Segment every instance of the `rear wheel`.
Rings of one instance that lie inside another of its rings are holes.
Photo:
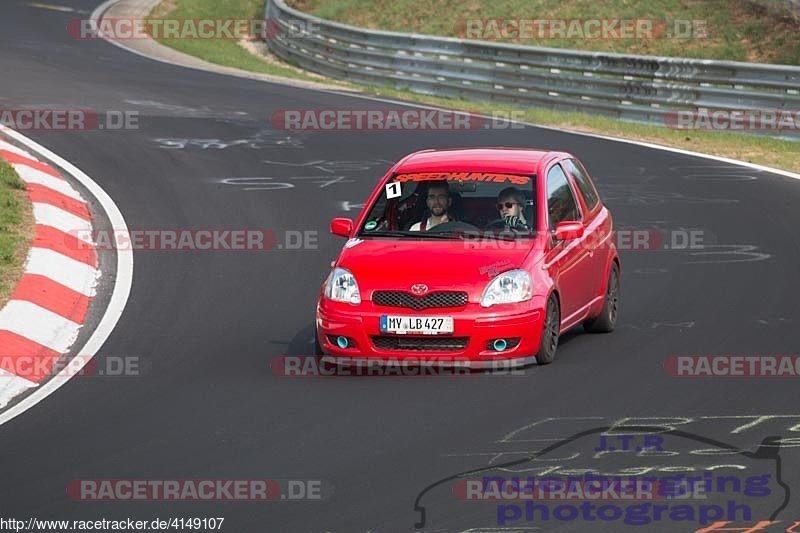
[[[589,332],[605,333],[614,331],[619,312],[620,296],[619,267],[614,263],[609,274],[606,293],[603,308],[599,316],[584,322],[584,329]]]
[[[543,330],[541,338],[539,351],[536,356],[537,364],[542,365],[551,363],[555,358],[558,342],[560,325],[559,308],[558,302],[555,296],[551,295],[547,303],[546,311]]]

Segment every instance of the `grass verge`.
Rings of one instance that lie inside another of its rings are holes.
[[[0,158],[0,308],[2,308],[15,287],[22,273],[28,250],[32,241],[34,224],[31,205],[26,195],[25,186],[12,167]]]
[[[503,116],[508,116],[534,123],[558,128],[600,134],[653,143],[761,164],[800,173],[800,142],[775,139],[766,136],[695,130],[674,130],[653,125],[631,123],[585,113],[569,113],[537,108],[436,97],[416,94],[409,91],[380,87],[343,84],[370,94],[394,99]],[[214,63],[298,79],[312,79],[309,75],[282,62],[279,69],[276,60],[268,60],[254,55],[233,41],[196,40],[159,40],[164,44]],[[181,18],[263,18],[263,0],[168,0],[158,6],[151,16],[167,16]]]
[[[219,65],[237,68],[247,71],[310,81],[319,81],[322,77],[286,64],[277,60],[269,61],[247,51],[236,40],[176,39],[158,39],[158,42],[174,49]],[[241,0],[163,0],[151,13],[149,18],[157,18],[168,17],[182,19],[222,18],[243,19],[263,19],[264,0]]]

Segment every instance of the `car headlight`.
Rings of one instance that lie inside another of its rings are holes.
[[[325,296],[331,300],[349,303],[355,305],[361,303],[359,289],[355,278],[351,272],[345,269],[336,267],[331,273],[328,279],[325,289]]]
[[[521,302],[531,299],[532,295],[532,284],[530,276],[526,270],[512,270],[503,273],[494,278],[485,289],[481,299],[481,305],[484,307],[489,307],[496,304],[513,303]]]

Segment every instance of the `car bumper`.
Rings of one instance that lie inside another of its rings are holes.
[[[402,308],[379,307],[366,300],[357,306],[331,301],[323,298],[317,306],[316,328],[319,342],[325,356],[324,360],[340,364],[359,364],[377,361],[407,364],[416,360],[428,362],[434,361],[441,366],[465,366],[471,368],[489,368],[522,366],[533,363],[540,344],[544,316],[543,303],[536,299],[526,302],[488,308],[472,303],[457,311],[450,309],[430,309],[419,311]],[[453,316],[454,333],[445,335],[393,335],[380,332],[380,319],[381,315],[408,316]],[[510,339],[509,347],[501,351],[493,350],[489,344],[496,339]],[[339,336],[347,337],[352,344],[343,349],[334,342]],[[440,345],[431,349],[431,343]]]

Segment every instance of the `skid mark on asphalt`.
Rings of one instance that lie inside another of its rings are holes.
[[[289,189],[295,188],[295,184],[283,181],[275,181],[276,179],[289,180],[315,180],[310,183],[319,185],[319,188],[325,188],[333,184],[352,183],[356,181],[343,175],[337,176],[323,175],[325,176],[294,176],[278,178],[270,177],[248,177],[226,178],[212,178],[213,181],[227,185],[239,187],[242,191],[269,190]]]
[[[193,118],[208,117],[214,116],[215,112],[211,109],[205,106],[198,108],[160,102],[152,100],[139,100],[127,99],[123,101],[130,105],[162,111],[171,113],[177,116],[184,116]]]
[[[764,170],[728,165],[678,165],[668,167],[668,169],[674,171],[676,175],[680,175],[684,180],[701,181],[722,181],[726,182],[745,181],[756,181],[759,179],[758,174],[762,174]]]
[[[70,7],[57,5],[34,2],[27,4],[30,7],[47,10],[53,11],[64,12],[75,12],[76,10]]]
[[[771,254],[755,251],[760,248],[756,245],[734,244],[718,244],[714,245],[706,245],[700,250],[693,250],[689,251],[689,255],[694,256],[715,256],[719,258],[713,259],[693,261],[687,261],[687,264],[713,264],[730,263],[753,262],[763,261],[772,258]]]
[[[339,208],[344,211],[359,210],[363,209],[366,204],[362,203],[351,203],[348,201],[339,202]]]
[[[327,173],[351,172],[372,170],[378,168],[383,169],[382,174],[394,163],[390,161],[381,159],[373,160],[319,160],[298,163],[281,161],[263,160],[261,161],[266,164],[298,168],[311,167]]]
[[[158,144],[160,148],[178,150],[190,149],[209,150],[223,150],[234,147],[239,147],[257,150],[271,147],[304,148],[304,137],[276,133],[270,130],[263,130],[249,137],[231,139],[209,138],[194,138],[172,137],[153,138],[152,141]]]
[[[638,268],[631,271],[634,274],[647,275],[667,273],[670,272],[666,269],[662,268]]]
[[[316,185],[320,188],[325,188],[337,184],[353,183],[358,182],[351,173],[367,173],[366,178],[374,179],[377,174],[376,167],[381,168],[380,174],[384,173],[386,168],[392,164],[388,161],[377,159],[364,161],[354,160],[319,160],[299,163],[284,161],[261,160],[265,164],[278,167],[300,170],[317,170],[327,174],[317,175],[289,175],[277,177],[269,176],[262,176],[211,178],[212,182],[238,187],[244,191],[289,189],[297,187],[294,181]]]

